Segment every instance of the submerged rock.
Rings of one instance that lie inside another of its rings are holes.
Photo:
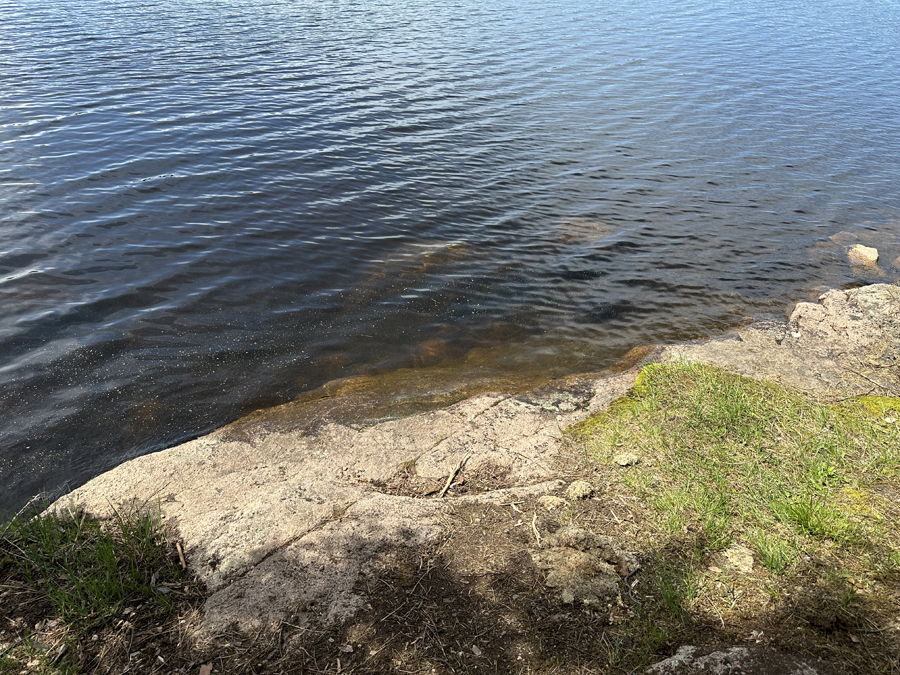
[[[865,265],[876,265],[879,257],[877,249],[859,244],[855,244],[848,252],[848,256],[852,264]]]

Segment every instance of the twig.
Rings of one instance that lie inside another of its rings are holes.
[[[183,551],[180,542],[176,542],[176,547],[179,557],[181,566],[184,571],[187,567]]]
[[[533,515],[532,523],[531,524],[537,541],[537,545],[540,546],[541,544],[541,537],[537,528],[536,523],[537,514],[536,511]]]
[[[64,643],[60,646],[54,646],[52,650],[48,651],[56,651],[56,654],[52,657],[50,661],[50,665],[56,665],[62,658],[66,653],[68,649],[68,645]]]
[[[845,367],[845,369],[867,380],[875,385],[885,391],[891,391],[891,387],[885,385],[852,368]]]
[[[453,481],[471,455],[469,453],[457,463],[447,480],[443,488],[436,497],[441,498],[445,496]]]
[[[407,602],[404,601],[400,606],[380,619],[379,619],[378,623],[384,622],[387,619],[397,613],[406,606]]]

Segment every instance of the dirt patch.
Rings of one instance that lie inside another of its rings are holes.
[[[499,466],[493,463],[487,462],[472,468],[464,466],[452,479],[445,494],[451,496],[482,494],[488,491],[514,487],[510,467]],[[415,468],[415,461],[411,460],[401,466],[395,475],[384,481],[372,481],[370,486],[382,493],[392,495],[418,498],[435,497],[439,495],[451,477],[437,477],[419,476]]]

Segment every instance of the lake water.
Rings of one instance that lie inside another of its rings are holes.
[[[0,0],[0,508],[13,508],[35,491],[76,485],[123,460],[184,441],[260,408],[282,403],[336,378],[420,369],[441,369],[443,391],[474,379],[497,383],[602,369],[635,346],[715,335],[754,318],[782,317],[789,302],[810,298],[823,289],[898,277],[890,261],[900,253],[900,4],[895,0],[756,1],[690,0],[507,2],[181,0],[177,2]],[[846,247],[856,240],[880,246],[883,271],[851,269]],[[384,396],[403,396],[386,380]]]

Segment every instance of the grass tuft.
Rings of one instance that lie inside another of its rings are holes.
[[[761,564],[774,575],[783,575],[796,557],[788,541],[781,537],[768,535],[764,532],[756,531],[750,535],[749,542],[755,551]]]
[[[80,511],[71,509],[49,511],[30,517],[18,517],[6,524],[0,543],[0,568],[14,567],[33,589],[47,598],[63,621],[71,623],[103,624],[127,603],[150,600],[165,607],[170,601],[159,585],[179,578],[181,571],[167,551],[166,535],[158,515],[144,511],[116,512],[111,520],[101,521]]]

